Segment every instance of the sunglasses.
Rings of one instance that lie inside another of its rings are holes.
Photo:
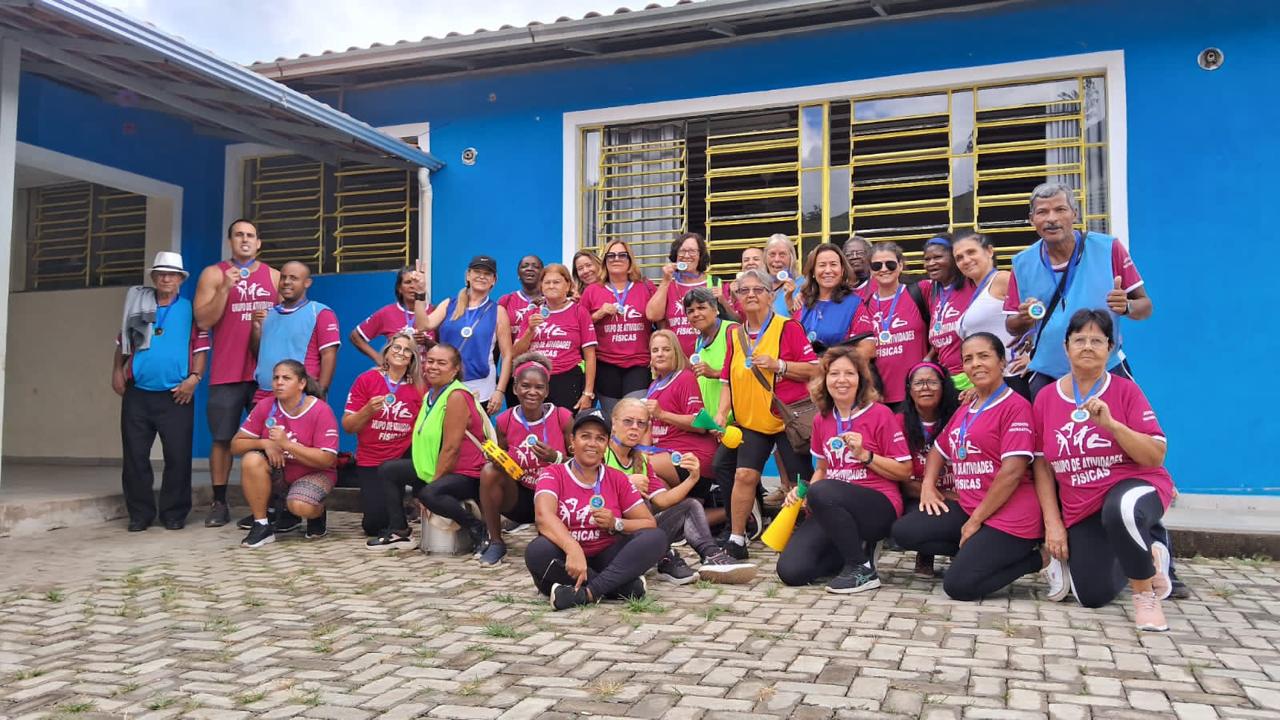
[[[878,271],[885,269],[892,272],[898,269],[899,265],[898,261],[874,261],[869,264],[873,271]]]
[[[628,253],[624,252],[612,252],[604,255],[604,259],[607,261],[618,260],[628,260],[630,257]]]

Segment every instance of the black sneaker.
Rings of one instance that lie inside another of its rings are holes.
[[[740,544],[732,540],[727,540],[723,546],[724,551],[733,559],[739,561],[748,559],[749,555],[745,544]]]
[[[721,550],[703,559],[699,572],[700,578],[712,582],[724,584],[744,584],[755,578],[758,568],[753,564],[737,562],[724,551]]]
[[[606,596],[607,599],[616,600],[641,599],[645,597],[647,593],[647,583],[644,576],[640,576],[629,583],[625,584]]]
[[[677,585],[683,585],[695,582],[699,579],[699,574],[690,568],[676,551],[670,550],[657,565],[656,569],[658,578],[667,582]]]
[[[247,548],[258,548],[275,541],[275,529],[270,523],[266,524],[262,524],[254,522],[245,539],[242,541],[241,546]]]
[[[879,588],[881,583],[876,571],[863,565],[852,568],[846,568],[828,583],[826,588],[828,592],[839,594],[851,594]]]
[[[481,565],[487,567],[495,567],[501,564],[507,553],[507,549],[505,543],[490,541],[480,556],[479,560]]]
[[[276,532],[281,533],[291,532],[300,530],[303,526],[302,519],[287,510],[281,510],[278,514],[278,518],[275,520]]]
[[[215,501],[211,506],[210,510],[204,522],[204,527],[220,527],[224,526],[230,522],[229,509],[226,503]],[[250,528],[241,528],[245,530]],[[249,521],[252,522],[252,517]]]
[[[552,585],[549,600],[554,610],[564,610],[584,605],[591,604],[585,587],[576,588],[572,585],[557,584]]]
[[[410,548],[414,545],[410,532],[387,532],[380,536],[369,539],[366,543],[366,547],[373,550],[389,550],[395,548]]]
[[[318,518],[308,519],[306,522],[305,539],[317,539],[323,537],[327,534],[327,511],[324,511]]]
[[[753,502],[751,511],[746,524],[746,537],[750,540],[755,540],[759,538],[763,531],[764,526],[761,506],[758,499]]]
[[[1177,599],[1191,599],[1191,592],[1186,584],[1176,577],[1171,577],[1171,588],[1170,597]]]
[[[467,533],[473,545],[473,555],[478,557],[482,555],[489,543],[488,533],[487,529],[483,523],[474,522],[466,526]]]
[[[878,561],[881,550],[881,544],[878,542],[864,541],[863,545],[864,555],[870,561],[872,570],[878,570]]]
[[[237,527],[242,530],[251,530],[254,524],[254,515],[251,513],[237,521]],[[268,508],[267,513],[267,518],[269,522],[274,524],[277,518],[277,512],[275,508]]]

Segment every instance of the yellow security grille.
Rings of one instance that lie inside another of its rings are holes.
[[[973,227],[991,236],[1003,262],[1036,238],[1027,218],[1029,191],[1040,183],[1055,180],[1075,189],[1082,211],[1079,228],[1108,230],[1105,79],[1097,74],[1027,81],[966,85],[923,92],[837,99],[803,105],[680,119],[666,125],[684,132],[664,139],[672,148],[683,142],[685,188],[683,218],[665,217],[666,226],[645,228],[644,240],[663,251],[647,265],[660,265],[669,241],[686,228],[706,233],[712,250],[712,271],[724,275],[736,269],[741,248],[762,245],[772,233],[787,234],[802,253],[823,240],[842,244],[853,232],[874,241],[895,241],[905,247],[909,269],[917,273],[923,242],[938,233]],[[594,219],[580,225],[580,246],[595,248],[608,233],[628,231],[604,220],[627,216],[616,195],[602,191],[605,173],[617,151],[607,140],[636,132],[640,126],[615,126],[583,131],[583,215]]]
[[[78,182],[33,189],[31,196],[31,234],[27,250],[27,288],[33,290],[65,289],[138,284],[142,282],[145,265],[146,219],[146,197],[91,183]]]
[[[306,262],[316,274],[393,269],[407,265],[412,256],[418,208],[416,176],[409,171],[352,163],[334,167],[299,156],[289,155],[252,158],[245,161],[245,214],[255,220],[263,244],[262,259],[276,266],[291,260]]]

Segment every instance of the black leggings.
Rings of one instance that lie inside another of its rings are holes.
[[[380,476],[379,467],[365,466],[357,466],[356,472],[360,488],[360,501],[362,513],[362,528],[365,535],[371,537],[379,536],[390,528],[388,523],[386,493],[388,488]]]
[[[1153,528],[1163,516],[1163,505],[1154,487],[1145,481],[1132,479],[1119,482],[1108,491],[1100,511],[1083,519],[1068,529],[1069,561],[1074,593],[1083,606],[1092,608],[1101,607],[1111,602],[1126,587],[1128,579],[1143,580],[1153,577],[1156,571],[1151,553],[1151,543],[1162,539],[1153,535]]]
[[[1042,565],[1038,539],[1019,538],[987,525],[983,526],[969,538],[963,547],[959,546],[961,528],[970,518],[956,501],[947,501],[949,512],[936,516],[921,512],[905,515],[895,523],[892,532],[893,538],[902,548],[928,554],[952,556],[953,560],[944,577],[943,586],[947,595],[955,600],[968,601],[981,599],[1006,587],[1024,575],[1040,571]]]
[[[636,533],[618,536],[612,545],[595,555],[586,558],[588,566],[588,581],[585,586],[596,600],[604,599],[630,583],[656,565],[668,551],[667,535],[660,528],[647,528]],[[553,584],[575,585],[576,581],[565,569],[566,553],[545,536],[539,536],[529,543],[525,551],[526,565],[538,590],[544,595],[549,595]]]
[[[548,401],[557,406],[573,410],[582,394],[585,388],[585,376],[583,370],[577,366],[573,366],[570,370],[551,376],[549,386]]]
[[[862,486],[835,480],[824,480],[810,487],[805,501],[812,515],[795,530],[777,562],[777,571],[780,579],[788,586],[806,585],[820,578],[834,575],[844,568],[852,568],[868,562],[864,548],[865,542],[877,542],[888,537],[897,514],[888,498],[878,491]]]
[[[631,367],[623,367],[604,362],[597,359],[596,368],[595,391],[606,416],[610,415],[616,402],[630,393],[647,389],[651,378],[651,372],[648,366],[642,365]]]
[[[433,513],[453,520],[463,527],[481,523],[461,504],[464,499],[479,500],[479,479],[459,474],[448,474],[428,484],[419,479],[411,459],[401,459],[386,462],[378,468],[378,475],[382,483],[386,523],[385,531],[408,532],[408,526],[403,507],[403,487],[411,486],[414,496]]]

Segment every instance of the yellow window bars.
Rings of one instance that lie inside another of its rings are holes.
[[[146,197],[87,182],[77,182],[33,189],[31,197],[31,232],[27,250],[27,290],[43,290],[138,284],[142,282],[146,260],[145,247]]]
[[[245,161],[245,214],[256,221],[263,244],[262,259],[276,266],[293,259],[306,262],[316,274],[394,269],[407,265],[413,255],[418,207],[416,177],[412,172],[353,163],[333,167],[295,155],[250,158]]]
[[[802,252],[825,240],[841,243],[853,232],[873,240],[891,240],[905,246],[911,271],[919,271],[922,242],[943,231],[971,228],[990,234],[1003,261],[1036,238],[1027,220],[1029,191],[1039,183],[1056,180],[1076,189],[1081,209],[1080,227],[1105,231],[1108,225],[1104,77],[1086,76],[962,86],[910,94],[881,95],[703,117],[684,118],[661,126],[683,132],[660,138],[681,170],[685,190],[680,202],[663,206],[662,224],[639,223],[635,205],[613,187],[622,181],[609,175],[627,160],[656,172],[659,154],[636,155],[638,149],[657,151],[656,144],[636,146],[640,125],[584,129],[580,194],[584,210],[579,228],[579,245],[594,248],[607,237],[641,238],[659,251],[642,258],[651,275],[663,261],[668,241],[685,228],[706,233],[712,249],[713,272],[724,274],[736,270],[741,248],[762,245],[773,232],[787,234]]]

